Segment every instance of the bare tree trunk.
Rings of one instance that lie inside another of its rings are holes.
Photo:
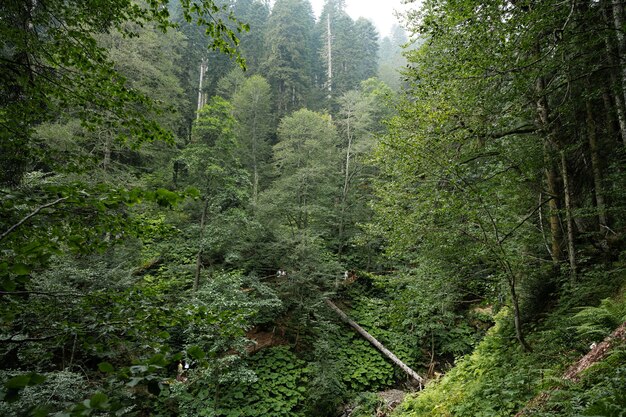
[[[604,197],[602,181],[601,164],[598,149],[596,126],[590,101],[586,101],[587,122],[588,138],[590,149],[594,182],[595,193],[598,215],[600,231],[602,232],[605,227],[608,226],[608,222]]]
[[[332,74],[333,76],[332,67],[332,43],[331,20],[331,14],[329,11],[327,18],[327,50],[328,48],[327,54],[328,66],[327,64],[328,77],[327,81],[328,85],[328,98],[331,99],[332,97]]]
[[[570,275],[572,283],[576,283],[577,273],[577,267],[574,238],[574,225],[571,200],[571,187],[569,175],[567,167],[567,158],[564,150],[561,150],[561,156],[562,174],[564,186],[564,197],[566,218],[567,230],[567,241],[568,255],[570,266]]]
[[[198,120],[200,111],[204,105],[203,84],[204,74],[206,70],[206,66],[207,64],[205,59],[203,58],[200,65],[200,72],[198,92],[197,113],[197,118]]]
[[[200,232],[200,238],[199,249],[197,254],[197,258],[195,274],[193,286],[193,290],[197,291],[199,287],[200,278],[200,274],[202,267],[203,240],[204,236],[205,226],[209,202],[208,198],[206,198],[201,219]]]
[[[621,79],[621,83],[623,99],[626,101],[626,67],[625,63],[626,59],[626,37],[624,33],[624,9],[622,3],[623,0],[613,0],[612,3],[613,21],[616,32],[617,46],[620,59]]]
[[[621,68],[620,62],[615,59],[614,51],[616,50],[612,39],[608,33],[604,38],[607,59],[610,67],[609,72],[613,95],[620,129],[620,136],[625,146],[626,144],[626,106],[624,100],[624,86],[622,78],[619,79],[615,72],[615,68]],[[602,9],[606,23],[610,25],[614,20],[611,15],[612,11],[610,0],[606,0],[603,5]],[[620,34],[622,29],[617,29]],[[618,92],[614,91],[618,88]]]
[[[422,386],[424,382],[424,378],[422,377],[407,365],[403,362],[376,339],[360,326],[352,320],[340,309],[331,301],[327,299],[325,302],[334,312],[340,316],[342,320],[348,324],[358,332],[363,337],[367,340],[389,359],[398,366],[406,373]]]
[[[624,33],[624,11],[622,3],[622,0],[613,0],[612,2],[613,22],[616,30],[617,48],[619,55],[620,80],[621,94],[616,94],[616,104],[617,103],[621,102],[622,108],[626,108],[626,37]],[[625,147],[626,145],[626,127],[622,132],[622,137]],[[624,123],[626,126],[626,113],[624,116]],[[619,102],[617,99],[619,95]]]

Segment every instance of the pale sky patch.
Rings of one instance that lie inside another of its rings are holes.
[[[376,26],[381,38],[389,35],[391,28],[394,24],[400,24],[394,13],[396,11],[403,11],[415,8],[417,4],[403,5],[401,0],[346,0],[346,12],[355,20],[361,17],[371,20]],[[319,17],[325,0],[310,0],[316,17]]]

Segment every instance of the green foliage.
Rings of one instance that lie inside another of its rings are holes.
[[[389,123],[389,130],[376,151],[375,161],[381,173],[375,186],[375,219],[369,224],[370,239],[382,238],[388,259],[416,272],[416,279],[430,275],[428,281],[449,287],[450,303],[443,309],[450,318],[472,302],[509,303],[517,339],[526,350],[532,349],[525,340],[525,324],[537,319],[555,302],[568,274],[575,292],[583,294],[584,277],[592,258],[606,256],[598,274],[611,269],[623,247],[616,243],[612,251],[600,230],[607,221],[603,189],[605,175],[611,175],[611,164],[599,164],[601,149],[620,148],[614,159],[621,161],[622,139],[614,130],[599,127],[606,114],[600,102],[604,89],[599,72],[570,90],[569,82],[588,75],[597,62],[612,60],[600,47],[612,44],[612,34],[600,35],[594,28],[606,27],[607,4],[573,9],[570,14],[551,1],[529,8],[515,4],[478,6],[464,1],[428,0],[409,20],[409,26],[425,42],[407,54],[409,65],[404,75],[409,83],[397,117]],[[559,27],[566,31],[558,41],[550,42],[541,35]],[[622,202],[617,198],[610,203],[623,214]],[[586,158],[597,160],[593,169],[581,162]],[[611,93],[620,98],[623,94],[620,87]],[[610,221],[622,225],[622,214]],[[429,305],[439,302],[435,291]],[[556,56],[576,61],[566,63]]]
[[[610,417],[623,415],[625,400],[624,395],[626,388],[624,381],[624,375],[625,369],[624,364],[625,354],[624,344],[614,346],[608,357],[594,365],[583,373],[581,381],[575,384],[561,384],[542,406],[530,408],[530,415],[541,417],[550,417],[568,415],[580,417],[585,416]]]
[[[238,122],[236,130],[236,135],[243,151],[241,158],[243,164],[249,172],[252,185],[252,204],[256,206],[258,194],[262,188],[266,187],[269,174],[271,151],[269,140],[273,129],[271,114],[271,91],[269,83],[261,76],[255,75],[244,81],[239,89],[233,95],[233,105],[235,109],[235,117]]]
[[[223,137],[232,139],[235,122],[232,116],[232,105],[224,99],[218,96],[214,96],[200,111],[192,133],[193,141],[210,146],[216,146]]]
[[[262,416],[266,415],[287,416],[302,416],[302,407],[306,390],[306,384],[308,380],[308,373],[305,362],[297,359],[289,349],[282,347],[275,347],[259,353],[251,358],[258,380],[252,384],[251,390],[247,396],[244,392],[239,399],[243,406],[240,414],[234,413],[228,414],[234,416]]]
[[[400,417],[435,416],[511,416],[527,405],[527,401],[542,392],[550,393],[546,402],[531,406],[528,415],[547,416],[619,415],[622,409],[623,397],[624,348],[622,341],[613,347],[608,356],[583,373],[579,383],[564,382],[560,377],[572,362],[588,351],[589,335],[586,331],[591,328],[603,329],[600,340],[622,323],[622,318],[609,324],[607,317],[619,318],[623,301],[603,300],[599,307],[587,307],[575,313],[569,308],[554,310],[542,323],[537,325],[529,337],[536,349],[533,353],[521,355],[511,336],[511,324],[506,320],[507,310],[501,311],[496,317],[496,325],[490,329],[471,355],[461,358],[451,370],[440,380],[429,383],[425,391],[406,400],[396,415]],[[573,330],[572,323],[577,323],[576,329],[581,329],[581,334]]]
[[[425,391],[406,400],[398,411],[397,416],[508,416],[517,411],[525,402],[532,392],[530,387],[538,381],[541,376],[538,370],[534,370],[528,357],[519,355],[519,350],[503,332],[502,322],[506,320],[507,311],[503,311],[496,318],[496,325],[488,331],[487,335],[471,355],[461,358],[441,381],[430,383]]]
[[[256,0],[237,0],[232,9],[235,16],[241,21],[246,23],[249,27],[249,31],[243,32],[239,34],[241,55],[245,58],[247,71],[253,74],[259,73],[263,60],[266,55],[266,50],[268,45],[264,42],[264,36],[267,29],[267,21],[269,17],[270,11],[269,3]]]
[[[265,45],[273,45],[268,50],[262,66],[263,71],[274,91],[274,113],[278,120],[283,116],[307,105],[313,76],[312,67],[315,59],[313,45],[313,31],[315,20],[310,2],[302,0],[279,0],[274,3],[269,17],[265,34]]]
[[[414,324],[402,323],[395,306],[390,306],[390,299],[383,296],[360,295],[356,298],[355,303],[349,315],[406,364],[414,369],[418,368],[424,360],[422,350],[427,343],[420,343],[420,339],[428,342],[428,338],[411,328]],[[398,377],[403,377],[399,370],[395,370]]]
[[[33,159],[47,159],[46,144],[32,141],[32,130],[36,124],[55,119],[60,109],[70,108],[87,128],[93,130],[106,125],[114,127],[118,138],[134,145],[156,139],[172,140],[172,134],[150,117],[159,108],[152,99],[127,84],[127,80],[115,67],[107,50],[96,39],[95,34],[116,30],[126,37],[137,35],[135,28],[145,25],[153,25],[164,31],[177,26],[169,20],[168,1],[153,1],[140,6],[128,0],[112,2],[94,2],[87,5],[79,1],[52,1],[45,5],[17,2],[2,8],[0,29],[3,53],[2,68],[7,77],[3,77],[0,89],[4,98],[0,106],[4,128],[2,132],[2,170],[0,180],[2,184],[14,185],[20,182],[24,173],[33,165]],[[212,0],[192,3],[185,1],[181,3],[185,18],[206,28],[212,48],[238,57],[235,46],[238,42],[233,31],[227,27],[222,19],[214,16],[220,9]],[[48,73],[54,73],[55,77],[47,77]],[[45,31],[46,37],[38,36]],[[239,30],[245,29],[240,23]]]
[[[350,333],[337,339],[338,355],[343,371],[343,380],[347,387],[353,392],[374,391],[390,386],[394,380],[394,370],[393,365],[386,361],[384,357],[369,342],[354,334]]]
[[[620,325],[626,321],[626,298],[623,294],[621,299],[603,299],[598,307],[583,307],[573,318],[574,323],[576,323],[576,331],[583,336],[592,340],[598,340],[602,339]]]
[[[29,190],[17,190],[7,193],[1,208],[12,214],[5,217],[1,223],[6,229],[2,244],[6,247],[15,248],[6,253],[0,265],[0,279],[5,290],[12,291],[29,281],[29,273],[46,267],[53,256],[66,252],[78,254],[86,254],[92,251],[102,251],[123,238],[135,235],[140,230],[139,223],[129,222],[127,218],[130,207],[144,201],[157,203],[160,207],[172,207],[184,199],[185,193],[172,192],[164,189],[151,190],[114,188],[101,184],[94,185],[76,182],[67,184],[47,185]],[[25,235],[21,229],[28,229],[29,233]]]
[[[340,298],[350,315],[412,368],[445,370],[448,374],[405,405],[400,415],[510,416],[541,389],[559,388],[537,415],[619,415],[624,408],[624,348],[618,345],[606,360],[585,373],[580,384],[555,384],[564,367],[626,319],[623,299],[610,298],[623,283],[625,201],[620,103],[622,83],[616,2],[573,2],[571,9],[554,0],[528,4],[427,0],[406,22],[420,38],[403,75],[406,93],[400,100],[374,76],[378,37],[371,22],[349,18],[343,1],[327,1],[317,26],[308,0],[267,1],[46,1],[9,2],[0,12],[0,294],[0,415],[326,416],[357,394],[355,415],[372,415],[380,400],[363,392],[386,388],[406,378],[371,345],[329,317],[323,299]],[[381,72],[395,89],[402,83],[389,67],[405,66],[397,47],[408,39],[398,27],[381,45]],[[237,57],[239,31],[254,75],[248,78],[215,50]],[[274,334],[273,345],[249,357],[251,328]],[[332,91],[326,73],[327,23],[331,25]],[[524,334],[535,352],[521,353]],[[195,113],[195,97],[209,103]],[[487,336],[492,311],[501,310]],[[251,21],[249,26],[236,20],[233,13]]]
[[[184,404],[181,404],[182,415],[199,415],[231,417],[280,416],[291,417],[304,416],[302,410],[308,378],[308,372],[305,361],[300,360],[286,347],[274,347],[258,353],[249,358],[248,364],[253,372],[245,381],[231,381],[220,379],[221,386],[214,388],[214,396],[207,395],[207,388],[215,385],[211,379],[204,377],[195,383],[201,387],[192,397],[183,398]]]
[[[333,182],[336,177],[336,165],[338,158],[335,148],[337,133],[328,116],[303,109],[282,120],[278,132],[280,140],[274,147],[274,159],[278,175],[270,189],[266,190],[260,200],[266,204],[260,216],[269,225],[277,227],[292,235],[306,233],[314,237],[320,236],[328,231],[332,198],[334,193]]]
[[[11,415],[18,416],[32,415],[38,412],[46,413],[50,411],[63,409],[74,403],[78,397],[86,397],[90,394],[91,390],[88,386],[84,377],[81,373],[66,371],[52,372],[41,375],[42,381],[35,381],[37,384],[31,382],[26,387],[20,387],[19,400],[10,401],[11,392],[3,391],[4,398],[0,403],[0,412],[3,415]],[[4,381],[13,373],[3,371],[0,380]],[[15,376],[4,383],[5,389],[10,380],[15,380]]]
[[[270,10],[259,2],[222,2],[160,1],[137,4],[127,1],[81,3],[56,1],[20,3],[2,8],[0,23],[3,77],[0,104],[2,178],[0,276],[3,302],[0,311],[3,399],[2,414],[15,415],[56,413],[63,416],[108,414],[167,415],[247,415],[304,415],[316,405],[305,393],[311,369],[286,348],[274,348],[247,360],[246,331],[255,323],[269,323],[284,312],[288,326],[306,346],[315,330],[317,306],[343,269],[336,260],[332,239],[339,164],[337,132],[330,116],[301,110],[283,121],[276,150],[277,182],[270,168],[270,143],[279,114],[298,108],[311,97],[315,44],[311,6],[305,1],[277,2],[272,14],[273,30],[252,33],[247,51],[259,69],[264,58],[271,85],[258,75],[244,80],[237,71],[221,87],[234,102],[214,96],[191,123],[197,61],[210,61],[206,94],[229,68],[217,55],[199,51],[199,42],[236,57],[236,32],[249,29],[232,18],[231,9],[253,17],[255,24],[264,25]],[[249,271],[275,270],[282,262],[290,271],[289,280],[267,286],[245,275]],[[248,212],[249,196],[270,189],[260,208]],[[196,293],[189,291],[196,269],[203,280]],[[373,49],[370,24],[362,23],[370,54]],[[186,361],[191,367],[176,381],[178,361]],[[265,33],[278,48],[262,52]],[[381,379],[371,364],[372,382]],[[279,112],[271,113],[272,94]],[[290,218],[294,212],[299,219],[295,227]]]
[[[306,393],[307,404],[306,415],[311,416],[325,416],[336,412],[338,406],[347,400],[351,394],[343,378],[347,371],[338,353],[338,342],[342,329],[335,324],[320,317],[315,324],[314,332],[309,343],[313,346],[309,349],[311,358],[309,363],[310,379]]]
[[[235,68],[227,74],[218,81],[217,86],[217,95],[227,100],[232,100],[234,95],[238,93],[242,87],[246,80],[245,73],[239,68]],[[234,105],[235,110],[240,106]]]

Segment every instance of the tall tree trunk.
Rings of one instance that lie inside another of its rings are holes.
[[[333,74],[332,63],[332,43],[331,20],[331,14],[329,11],[327,18],[327,61],[328,59],[327,69],[328,75],[327,73],[328,93],[328,98],[331,99],[332,97],[332,78]]]
[[[349,188],[350,171],[351,149],[352,142],[351,119],[349,114],[347,120],[347,135],[348,141],[346,153],[344,183],[341,198],[341,212],[339,226],[339,244],[338,255],[341,257],[344,245],[343,241],[344,237],[345,219],[347,204],[347,199]]]
[[[577,267],[574,238],[574,232],[573,209],[571,201],[571,187],[567,164],[567,160],[565,150],[561,150],[561,161],[562,173],[564,188],[564,198],[567,229],[567,245],[568,257],[570,265],[570,275],[572,283],[575,283],[577,278]]]
[[[590,101],[586,101],[587,125],[587,134],[590,148],[594,185],[600,232],[601,232],[608,226],[608,222],[602,182],[601,164],[598,150],[598,146],[596,126]]]
[[[620,131],[620,136],[625,146],[626,144],[626,105],[624,99],[624,88],[623,79],[616,74],[616,69],[621,68],[620,62],[615,57],[616,48],[610,34],[607,33],[604,38],[607,59],[610,67],[609,71],[611,86],[611,91],[613,94]],[[605,0],[602,9],[606,23],[610,25],[614,20],[612,17],[612,6],[608,3],[612,0]],[[621,33],[621,29],[617,31]]]
[[[605,87],[602,97],[603,101],[605,120],[605,125],[607,130],[606,134],[611,140],[615,140],[617,136],[615,129],[616,124],[615,117],[616,112],[614,108],[613,103],[611,92],[609,88]]]
[[[422,377],[402,361],[394,354],[390,351],[375,338],[371,335],[359,325],[348,317],[348,316],[331,301],[327,299],[325,302],[334,312],[340,316],[342,320],[356,330],[361,336],[367,340],[388,358],[405,372],[422,386],[424,382],[424,378]]]
[[[558,214],[559,206],[558,204],[559,194],[556,169],[555,164],[550,154],[551,152],[550,147],[546,146],[546,148],[544,160],[546,164],[546,172],[547,190],[551,197],[552,197],[548,203],[549,211],[549,218],[551,237],[551,255],[553,262],[555,265],[559,263],[562,257],[561,243],[562,237],[560,221]]]
[[[548,203],[549,209],[549,220],[551,235],[551,256],[554,264],[556,267],[562,258],[561,243],[562,235],[558,212],[559,205],[558,203],[560,194],[559,191],[557,177],[557,170],[553,159],[555,140],[554,128],[550,126],[548,102],[545,97],[545,81],[542,76],[538,78],[536,86],[536,90],[538,98],[537,105],[537,110],[540,123],[545,136],[544,141],[544,158],[546,182],[548,194],[552,197]]]
[[[624,0],[612,0],[613,21],[615,29],[617,44],[620,60],[620,66],[621,72],[623,93],[626,94],[626,90],[623,89],[626,85],[626,65],[623,64],[626,59],[626,37],[624,33],[624,10],[622,2]]]
[[[257,120],[258,116],[257,109],[259,99],[256,100],[257,106],[255,106],[253,122],[252,143],[253,172],[253,184],[252,201],[253,209],[257,210],[256,209],[258,198],[259,175],[258,170],[257,151],[258,153],[257,136]]]
[[[617,42],[617,47],[619,54],[620,82],[621,80],[621,97],[622,103],[626,105],[626,37],[624,31],[624,9],[622,4],[622,0],[612,0],[613,23],[614,23]],[[624,144],[626,147],[626,137],[623,136]]]
[[[204,74],[206,70],[206,66],[207,64],[205,59],[203,58],[200,65],[200,73],[199,80],[198,95],[197,110],[197,114],[196,118],[197,120],[200,116],[200,111],[204,104],[203,86]]]
[[[203,209],[201,220],[199,240],[200,240],[197,256],[195,275],[194,279],[193,288],[194,292],[198,290],[200,281],[200,275],[202,267],[203,240],[204,236],[206,220],[209,202],[208,198],[205,198],[205,203]]]

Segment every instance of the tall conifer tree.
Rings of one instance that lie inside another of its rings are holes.
[[[312,75],[314,55],[310,49],[313,42],[313,30],[315,23],[311,5],[307,0],[277,0],[269,18],[265,41],[269,48],[261,71],[268,79],[274,91],[274,99],[276,114],[279,117],[299,108],[306,106],[312,84]]]

